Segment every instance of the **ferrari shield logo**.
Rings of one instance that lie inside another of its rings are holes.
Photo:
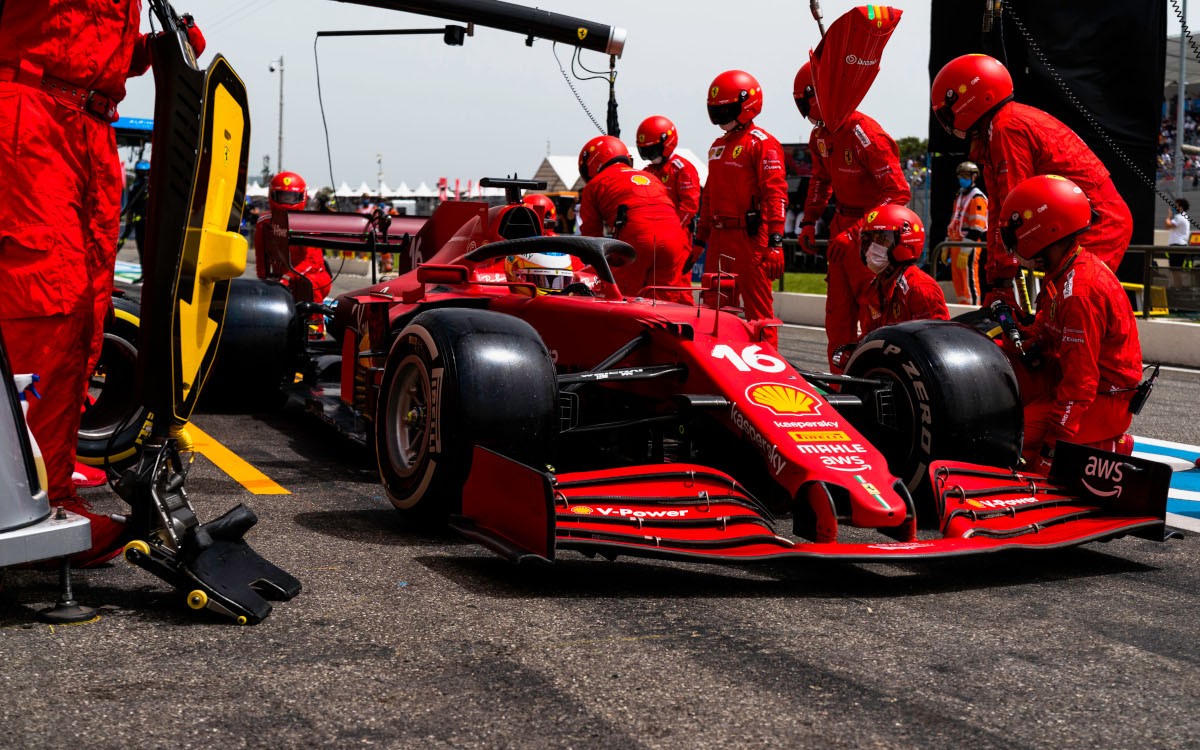
[[[734,147],[732,152],[732,156],[735,160],[739,157],[743,150],[743,148],[740,144]]]
[[[713,86],[710,90],[710,98],[714,99],[718,97],[719,91],[719,86]]]
[[[829,154],[828,153],[828,149],[824,139],[817,139],[817,149],[819,153],[822,158],[827,158]]]
[[[577,36],[580,41],[585,40],[588,34],[588,30],[582,26],[577,29]]]
[[[844,161],[848,166],[853,164],[853,155],[850,149],[846,149],[844,152]]]

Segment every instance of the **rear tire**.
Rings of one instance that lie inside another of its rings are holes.
[[[295,312],[295,303],[288,289],[277,282],[240,278],[231,281],[229,298],[216,357],[201,394],[205,408],[221,411],[255,410],[260,411],[278,408],[287,401],[281,387],[293,379],[304,344],[304,325]]]
[[[528,465],[545,466],[557,431],[557,381],[554,367],[544,343],[532,327],[515,317],[483,310],[452,308],[426,311],[416,316],[396,337],[386,363],[374,424],[378,470],[390,501],[402,514],[423,522],[438,523],[461,510],[462,490],[469,474],[474,446],[484,446]]]
[[[77,459],[82,463],[96,467],[108,466],[116,471],[134,464],[140,451],[142,439],[152,428],[152,417],[137,400],[136,379],[141,305],[125,297],[113,296],[114,314],[105,327],[101,354],[95,371],[90,375],[88,387],[90,402],[81,417],[77,441]]]
[[[1020,454],[1023,426],[1023,414],[1015,375],[1000,347],[970,327],[945,321],[922,320],[885,327],[870,333],[856,349],[846,368],[847,375],[881,380],[891,385],[891,411],[872,391],[862,393],[866,407],[852,422],[887,459],[891,472],[902,480],[913,495],[922,525],[937,525],[927,473],[931,461],[954,460],[999,467],[1014,467]]]

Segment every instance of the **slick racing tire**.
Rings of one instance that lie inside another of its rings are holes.
[[[255,410],[260,411],[281,407],[287,400],[281,389],[285,382],[291,381],[304,346],[303,323],[295,313],[295,303],[287,288],[275,282],[256,279],[238,278],[232,281],[215,361],[204,385],[201,397],[205,408],[221,411]]]
[[[870,333],[856,349],[846,368],[847,375],[884,381],[885,388],[862,392],[865,407],[852,422],[887,459],[891,472],[902,480],[914,497],[922,526],[937,526],[927,471],[932,460],[955,460],[999,467],[1014,467],[1020,454],[1023,426],[1023,415],[1016,379],[1007,359],[996,344],[969,327],[952,322],[922,320],[882,328]]]
[[[77,442],[77,459],[82,463],[96,467],[108,466],[115,470],[123,469],[135,461],[140,450],[143,437],[149,434],[153,418],[137,400],[136,375],[140,321],[140,304],[122,296],[113,296],[114,314],[106,324],[100,357],[96,369],[90,376],[88,386],[89,402],[81,416]]]
[[[484,446],[530,466],[545,467],[557,431],[558,399],[556,372],[547,349],[535,330],[521,319],[485,310],[451,308],[426,311],[417,315],[395,338],[387,359],[374,422],[376,453],[381,480],[392,504],[405,516],[427,523],[440,523],[461,510],[462,490],[471,469],[474,446]]]

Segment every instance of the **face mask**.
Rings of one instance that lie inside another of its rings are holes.
[[[659,165],[663,163],[664,162],[664,158],[660,156],[651,160],[651,164]]]
[[[1018,254],[1014,255],[1017,262],[1021,267],[1031,271],[1042,272],[1046,272],[1046,264],[1042,253],[1030,259],[1027,259]]]
[[[739,123],[735,120],[730,122],[720,125],[721,129],[726,132],[728,132],[735,128]]]
[[[869,245],[866,254],[866,264],[873,273],[879,274],[886,270],[890,264],[888,256],[888,247],[874,242]]]
[[[973,181],[969,178],[958,177],[958,182],[961,189],[966,189],[970,187]]]

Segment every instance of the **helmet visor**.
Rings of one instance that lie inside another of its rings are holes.
[[[720,126],[731,122],[736,121],[742,110],[742,102],[730,102],[730,103],[718,105],[708,105],[708,112],[710,120],[714,125]]]
[[[541,290],[560,291],[567,287],[573,277],[573,272],[569,270],[555,269],[524,269],[518,275],[521,280],[531,283]]]
[[[802,117],[809,118],[811,113],[811,103],[807,95],[793,98]]]
[[[270,200],[281,205],[296,205],[304,203],[306,199],[306,195],[304,191],[272,189],[269,194]]]
[[[654,160],[662,157],[664,151],[662,142],[658,142],[650,144],[638,146],[638,153],[642,159],[653,162]]]

